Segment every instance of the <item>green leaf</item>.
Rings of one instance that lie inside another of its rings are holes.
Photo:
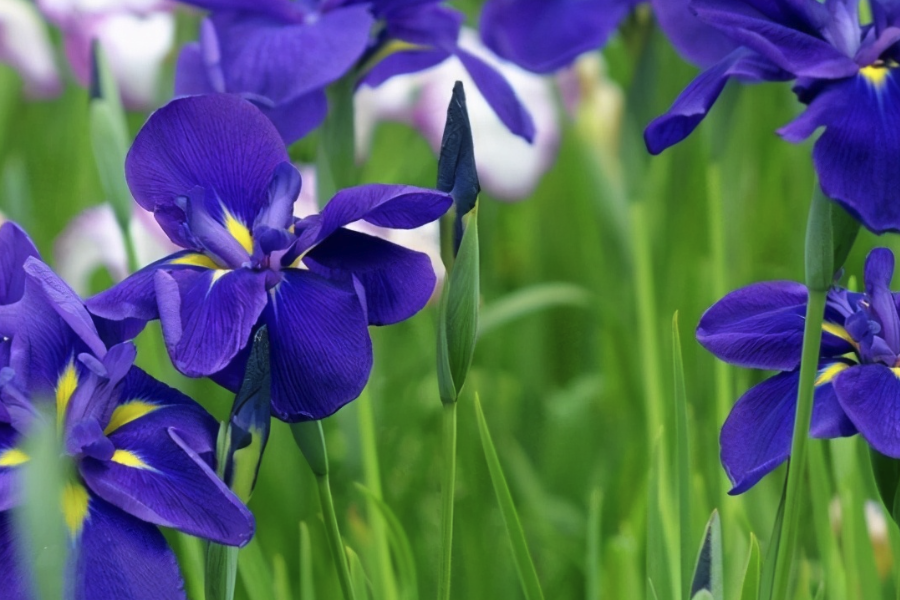
[[[480,276],[477,208],[467,218],[467,224],[457,258],[445,282],[441,300],[437,355],[439,388],[442,402],[451,403],[456,401],[463,387],[474,352],[478,327],[479,281]]]
[[[239,548],[231,546],[226,546],[215,543],[209,543],[207,547],[206,560],[206,600],[230,600],[234,599]]]
[[[754,534],[750,533],[750,545],[747,564],[742,585],[741,600],[757,600],[759,595],[760,579],[760,551],[758,542]]]
[[[129,145],[128,130],[122,105],[116,82],[101,46],[95,43],[93,47],[93,76],[90,107],[90,134],[95,158],[103,189],[112,207],[123,234],[127,237],[132,209],[132,197],[126,181],[124,167]]]
[[[672,598],[677,596],[671,581],[672,573],[662,507],[662,495],[661,490],[664,486],[662,471],[662,432],[661,429],[654,442],[651,457],[648,488],[647,519],[647,562],[648,584],[651,579],[655,587],[654,591],[663,599]],[[648,588],[647,595],[651,595]]]
[[[185,582],[185,586],[188,598],[200,600],[205,599],[205,560],[207,544],[205,541],[193,536],[173,530],[173,534],[177,541],[179,562]]]
[[[241,549],[239,554],[238,571],[249,600],[271,600],[274,596],[273,580],[269,567],[256,538],[254,538],[245,547]]]
[[[807,286],[812,290],[828,290],[833,282],[835,271],[842,267],[855,241],[860,227],[860,223],[835,202],[828,198],[821,189],[820,185],[816,184],[810,209],[806,243],[806,262]]]
[[[319,145],[316,158],[316,187],[319,206],[323,207],[339,190],[356,185],[358,178],[355,155],[355,125],[353,100],[355,82],[353,75],[344,77],[326,88],[328,100],[328,113],[320,129],[319,138]]]
[[[300,530],[300,600],[314,600],[316,596],[315,593],[312,557],[312,546],[310,536],[309,529],[305,522],[301,522],[299,526]]]
[[[692,483],[691,479],[687,409],[687,399],[681,343],[678,325],[678,314],[676,310],[672,320],[674,388],[676,421],[675,425],[676,449],[676,486],[678,498],[680,549],[680,572],[681,588],[680,592],[683,597],[687,594],[691,575],[690,559],[692,546],[690,538],[690,490]]]
[[[772,595],[776,567],[783,524],[786,498],[787,480],[786,478],[783,489],[767,550],[764,557],[763,565],[760,582],[760,591],[759,600],[769,600]]]
[[[359,600],[368,600],[370,597],[368,584],[366,575],[358,554],[348,546],[346,549],[348,560],[355,596]]]
[[[601,600],[601,587],[600,582],[602,566],[600,554],[602,541],[601,529],[602,493],[598,488],[592,492],[589,505],[585,567],[586,577],[586,600]]]
[[[695,599],[701,590],[705,590],[710,593],[712,600],[724,600],[723,554],[720,518],[717,511],[713,511],[705,529],[694,572],[693,580],[691,586],[691,597]]]
[[[568,306],[575,307],[583,307],[588,305],[591,299],[591,294],[581,286],[565,283],[542,283],[515,291],[484,307],[479,316],[478,335],[480,337],[502,326],[540,311],[551,308]]]
[[[378,510],[388,526],[390,544],[395,556],[401,589],[401,597],[412,600],[418,597],[418,584],[415,558],[410,541],[400,521],[387,504],[370,490],[360,484],[356,484],[357,489],[365,495],[371,504]]]
[[[691,600],[715,600],[715,598],[711,592],[705,589],[701,590],[691,597]]]
[[[893,518],[895,522],[900,523],[900,515],[897,511],[898,489],[900,485],[900,460],[883,455],[870,446],[869,450],[871,467],[878,491],[888,514]]]
[[[276,553],[272,558],[273,575],[274,600],[292,600],[292,597],[285,559],[280,553]]]
[[[544,598],[535,567],[528,548],[526,539],[493,442],[482,409],[479,396],[475,393],[475,404],[476,416],[483,449],[489,472],[503,520],[506,527],[507,535],[512,548],[516,569],[524,594],[528,600],[540,600]]]

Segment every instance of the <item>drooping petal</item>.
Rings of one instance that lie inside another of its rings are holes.
[[[196,377],[209,375],[223,369],[248,342],[251,332],[266,304],[266,273],[242,269],[232,271],[210,270],[199,272],[193,270],[157,271],[155,280],[162,330],[170,356],[175,366],[186,375]]]
[[[702,121],[724,88],[729,78],[734,77],[746,82],[773,81],[783,81],[793,78],[790,74],[780,69],[761,55],[739,48],[702,73],[681,93],[667,112],[653,120],[647,127],[644,133],[645,142],[650,154],[657,154],[686,138]]]
[[[126,174],[129,186],[137,202],[146,209],[154,212],[160,224],[172,240],[183,247],[195,247],[184,228],[185,216],[177,201],[199,187],[214,193],[222,205],[206,206],[207,210],[225,223],[229,214],[245,225],[252,223],[266,199],[269,182],[276,167],[289,159],[283,142],[271,122],[250,103],[228,94],[217,94],[176,99],[154,113],[139,133],[126,158]]]
[[[710,67],[721,60],[737,47],[737,43],[718,30],[700,20],[689,6],[691,0],[651,0],[654,15],[668,38],[681,56],[703,68]]]
[[[862,365],[848,369],[835,378],[834,385],[840,403],[847,415],[870,445],[883,454],[900,459],[900,389],[900,380],[896,371],[882,365]]]
[[[327,96],[324,89],[318,89],[303,95],[293,100],[272,106],[262,103],[255,103],[262,113],[274,124],[285,143],[289,145],[305,136],[324,122],[328,112]]]
[[[372,350],[365,314],[358,295],[352,287],[342,287],[308,271],[287,269],[282,282],[273,290],[272,299],[265,311],[264,320],[268,327],[272,370],[272,411],[275,416],[289,422],[325,418],[360,394],[368,378],[372,364]]]
[[[800,361],[807,297],[806,287],[798,283],[782,281],[753,284],[728,294],[704,313],[697,328],[697,339],[705,348],[722,360],[742,367],[788,371],[796,368]],[[852,346],[832,331],[822,336],[822,356],[836,356],[852,350]]]
[[[415,49],[406,51],[396,51],[386,56],[373,65],[361,79],[361,83],[376,88],[394,77],[409,74],[421,72],[440,64],[452,55],[449,51],[442,49]]]
[[[19,503],[18,490],[19,467],[29,460],[27,455],[16,446],[21,440],[18,432],[9,423],[0,423],[0,514]]]
[[[311,270],[329,279],[343,279],[351,286],[353,277],[364,287],[369,325],[385,325],[398,322],[408,318],[423,308],[433,293],[436,281],[430,258],[426,254],[415,252],[379,238],[341,228],[312,250],[304,260]]]
[[[147,321],[158,318],[158,314],[154,278],[156,271],[161,269],[172,270],[186,269],[201,272],[205,270],[219,268],[215,263],[204,255],[195,251],[186,250],[179,252],[150,264],[112,287],[86,300],[85,303],[92,314],[111,320],[137,319]]]
[[[80,472],[88,486],[95,494],[133,516],[147,522],[176,529],[223,544],[243,546],[252,537],[254,526],[252,514],[228,489],[206,462],[182,440],[173,427],[166,430],[122,427],[113,435],[117,449],[110,462],[85,457],[80,464]]]
[[[149,598],[164,600],[182,600],[186,597],[183,588],[183,583],[175,556],[157,527],[129,515],[98,497],[92,496],[89,501],[89,513],[82,526],[73,558],[72,580],[69,584],[74,600],[143,600]]]
[[[876,233],[900,230],[900,172],[894,168],[894,158],[900,151],[900,138],[893,134],[900,125],[900,78],[894,68],[869,67],[856,76],[825,85],[811,100],[808,108],[799,118],[778,132],[792,143],[804,139],[820,127],[826,128],[814,145],[813,158],[823,191],[860,219],[865,226]]]
[[[29,257],[41,258],[29,236],[18,225],[12,222],[7,222],[0,225],[0,304],[10,304],[19,300],[23,296],[25,285],[25,273],[23,268],[26,261]]]
[[[581,53],[601,48],[634,3],[630,0],[582,0],[574,2],[549,2],[545,0],[489,0],[482,10],[480,27],[483,40],[495,53],[531,71],[539,73],[549,73],[571,64]]]
[[[323,240],[338,229],[355,221],[362,220],[377,226],[401,229],[413,229],[440,218],[452,205],[451,195],[432,190],[402,185],[369,184],[341,190],[327,203],[321,214],[321,219],[316,229],[315,242]]]
[[[816,9],[812,2],[804,2],[802,10],[792,10],[792,3],[749,0],[695,0],[690,4],[701,20],[726,32],[730,38],[763,56],[774,64],[798,77],[837,79],[855,74],[859,68],[852,58],[821,37],[814,16],[805,13]]]
[[[352,68],[366,49],[374,20],[367,6],[361,4],[343,7],[323,13],[310,22],[287,23],[271,18],[231,12],[214,13],[211,20],[214,25],[221,54],[221,64],[225,79],[225,91],[264,97],[276,105],[293,100],[336,81]]]
[[[0,512],[0,573],[2,573],[3,597],[7,600],[31,600],[33,595],[30,589],[29,579],[26,569],[26,562],[20,551],[21,546],[17,541],[17,532],[11,511]]]
[[[779,466],[790,454],[799,378],[799,371],[779,374],[748,390],[736,403],[723,426],[720,437],[722,464],[734,486],[729,494],[739,494],[751,488],[764,476]],[[831,389],[832,382],[825,382],[816,387],[811,428],[811,433],[817,437],[834,437],[852,435],[856,431],[839,418],[840,407],[835,407],[835,395]]]

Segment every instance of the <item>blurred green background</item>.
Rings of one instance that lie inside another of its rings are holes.
[[[531,198],[516,204],[500,203],[484,193],[480,203],[483,314],[495,313],[512,294],[536,294],[535,290],[565,292],[572,301],[523,315],[483,333],[460,405],[454,550],[453,597],[470,600],[523,598],[476,428],[473,392],[479,393],[547,598],[644,598],[649,563],[660,549],[648,544],[650,461],[658,433],[663,478],[660,496],[669,562],[678,565],[672,489],[674,409],[671,322],[677,310],[683,345],[688,410],[691,480],[689,548],[694,553],[711,512],[718,508],[723,519],[727,598],[739,598],[752,533],[766,550],[784,479],[783,466],[741,497],[727,497],[728,483],[718,459],[718,433],[727,408],[750,386],[767,375],[720,365],[696,343],[692,333],[702,312],[727,291],[760,280],[803,278],[803,233],[813,185],[809,143],[794,147],[773,133],[801,109],[787,85],[730,86],[711,117],[685,142],[652,160],[642,149],[641,128],[664,110],[698,71],[676,56],[645,11],[638,12],[603,52],[611,77],[625,95],[618,136],[595,137],[590,111],[573,117],[560,109],[563,131],[558,158]],[[324,422],[336,504],[346,542],[360,557],[376,599],[384,596],[378,574],[384,539],[397,540],[354,484],[376,486],[371,465],[377,460],[381,492],[413,551],[418,597],[433,597],[436,591],[440,549],[441,412],[435,373],[435,306],[431,306],[408,322],[373,330],[375,366],[366,395]],[[26,102],[16,73],[0,69],[0,211],[24,225],[50,262],[55,237],[81,210],[104,201],[88,134],[88,93],[71,82],[60,99]],[[877,498],[860,439],[812,443],[826,460],[802,518],[801,560],[795,573],[796,598],[814,598],[824,580],[844,585],[824,589],[827,598],[893,597],[899,592],[884,535],[869,543],[862,503]],[[237,598],[307,598],[310,580],[301,578],[301,566],[312,569],[315,598],[338,598],[339,588],[325,540],[314,479],[283,423],[275,423],[251,506],[258,523],[257,537],[242,554]],[[437,161],[421,134],[403,125],[381,124],[363,181],[434,186]],[[139,339],[139,364],[194,397],[220,419],[227,417],[232,397],[211,383],[184,379],[169,366],[153,326]],[[170,532],[193,598],[203,586],[199,543]],[[863,231],[845,268],[858,279],[865,254],[876,244],[900,249],[895,236],[877,238]],[[374,417],[376,457],[360,439],[360,421],[369,407]],[[180,16],[179,38],[192,39],[198,21],[195,15]],[[310,163],[316,145],[314,138],[295,145],[291,154]],[[650,405],[661,407],[662,428],[648,425]],[[309,529],[310,547],[301,554],[301,523]],[[133,136],[147,116],[134,113],[129,118]],[[98,291],[112,281],[102,271],[94,277]],[[477,1],[460,5],[474,15]]]

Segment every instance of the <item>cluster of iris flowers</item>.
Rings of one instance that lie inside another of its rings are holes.
[[[33,598],[26,544],[17,544],[11,513],[22,502],[21,475],[31,459],[23,441],[43,426],[54,431],[67,466],[60,499],[71,552],[65,586],[72,598],[183,598],[183,585],[175,559],[157,527],[171,527],[221,545],[242,546],[254,535],[254,517],[227,483],[217,424],[197,403],[136,368],[134,339],[149,321],[159,320],[171,364],[188,377],[206,377],[237,394],[254,368],[265,372],[267,412],[292,425],[326,418],[363,393],[374,360],[368,326],[397,324],[420,311],[433,295],[437,281],[430,256],[347,226],[360,223],[387,229],[413,229],[438,221],[457,203],[456,246],[463,245],[462,198],[475,167],[437,191],[402,185],[373,184],[340,188],[317,214],[294,216],[304,184],[287,148],[331,118],[330,91],[380,85],[393,78],[424,71],[455,56],[510,133],[532,142],[536,123],[500,71],[460,45],[462,15],[437,0],[184,0],[212,12],[200,27],[199,40],[182,48],[177,64],[174,99],[151,115],[134,140],[123,168],[134,201],[153,216],[175,250],[94,297],[82,299],[44,263],[26,233],[12,222],[0,227],[0,563],[4,599]],[[805,112],[777,132],[796,143],[824,127],[812,153],[822,193],[873,233],[900,231],[900,179],[892,164],[900,152],[900,106],[895,76],[900,56],[900,13],[894,3],[870,0],[871,18],[862,18],[857,0],[677,0],[650,2],[660,24],[683,56],[706,69],[644,133],[648,151],[654,155],[686,138],[702,121],[731,77],[744,82],[791,81]],[[895,258],[881,247],[866,259],[863,292],[831,285],[821,315],[813,315],[812,288],[793,282],[757,283],[726,295],[702,316],[696,338],[716,357],[742,367],[779,371],[740,397],[721,429],[721,461],[737,495],[747,490],[791,456],[804,398],[803,367],[815,355],[809,428],[799,424],[801,437],[831,438],[860,434],[878,453],[900,459],[900,296],[889,291]],[[636,5],[633,0],[487,0],[481,16],[481,40],[499,57],[533,73],[548,74],[569,67],[581,54],[602,47]],[[266,340],[265,364],[249,364],[262,333]],[[813,351],[803,329],[821,319]],[[453,379],[466,372],[449,358]]]

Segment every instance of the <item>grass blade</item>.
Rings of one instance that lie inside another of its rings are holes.
[[[755,536],[751,532],[749,554],[742,587],[741,600],[757,600],[759,594],[761,571],[759,544]]]
[[[599,489],[595,489],[591,496],[589,505],[586,558],[585,564],[586,578],[586,600],[600,600],[601,596],[600,578],[601,574],[601,538],[602,493]]]
[[[238,572],[249,600],[271,600],[274,596],[273,580],[271,572],[257,540],[255,538],[240,551],[240,559],[238,563]]]
[[[646,593],[647,597],[672,598],[676,596],[671,581],[672,573],[661,503],[662,471],[662,433],[661,429],[654,442],[650,468],[648,489],[647,546],[647,563],[648,585]]]
[[[676,420],[675,426],[676,448],[676,485],[678,500],[680,551],[680,592],[683,598],[687,594],[690,580],[690,568],[691,542],[689,537],[690,527],[690,491],[691,485],[690,458],[688,442],[687,402],[684,372],[684,368],[678,322],[678,313],[676,312],[672,320],[675,412]]]
[[[483,412],[477,392],[475,398],[476,415],[480,436],[491,479],[496,495],[513,553],[516,568],[523,591],[528,600],[542,600],[544,597],[533,561],[528,548],[526,539],[493,442]]]
[[[300,522],[300,600],[314,600],[315,596],[314,577],[312,561],[312,546],[310,536],[309,529],[305,522]]]
[[[479,317],[478,336],[482,336],[502,326],[540,311],[557,307],[582,307],[588,305],[592,295],[581,286],[565,283],[542,283],[512,292],[488,305],[482,311]]]

